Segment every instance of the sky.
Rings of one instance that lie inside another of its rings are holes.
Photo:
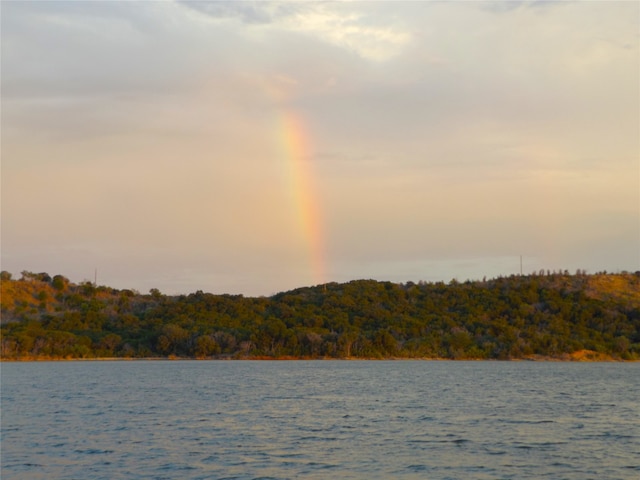
[[[1,267],[18,277],[23,270],[61,274],[76,282],[97,279],[98,285],[175,294],[199,291],[262,296],[304,286],[363,279],[399,282],[470,280],[517,274],[542,270],[640,271],[640,3],[634,1],[514,2],[205,2],[201,1],[75,2],[1,2]]]

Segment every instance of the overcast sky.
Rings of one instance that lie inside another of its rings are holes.
[[[541,270],[640,270],[640,107],[639,2],[541,2],[13,2],[1,2],[2,79],[2,268],[17,275],[24,270],[66,275],[73,281],[93,280],[97,268],[99,285],[175,294],[197,291],[267,295],[301,286],[365,278],[400,282],[474,279],[519,273],[521,254],[525,273]]]

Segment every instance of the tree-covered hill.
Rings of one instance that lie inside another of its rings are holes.
[[[21,279],[12,279],[8,272],[2,272],[1,293],[1,351],[3,359],[132,357],[241,358],[412,358],[492,359],[547,358],[640,360],[640,272],[615,274],[547,273],[479,281],[400,284],[363,280],[295,289],[269,297],[254,298],[198,292],[187,295],[167,296],[154,289],[147,294],[84,283],[74,284],[61,275],[23,272]]]

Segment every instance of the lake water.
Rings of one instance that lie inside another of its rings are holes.
[[[1,479],[251,479],[255,478],[350,479],[640,479],[640,364],[614,363],[379,361],[142,361],[134,362],[60,362],[6,363],[1,365]]]

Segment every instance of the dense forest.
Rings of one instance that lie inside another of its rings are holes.
[[[1,354],[3,359],[46,359],[116,357],[133,358],[390,358],[498,359],[600,359],[640,360],[640,272],[589,275],[584,272],[541,272],[532,275],[503,277],[490,280],[442,283],[396,283],[362,280],[301,288],[267,297],[250,298],[239,295],[216,295],[200,291],[187,295],[168,296],[154,288],[147,294],[95,285],[88,281],[76,285],[63,276],[23,271],[19,280],[6,271],[1,273]]]

